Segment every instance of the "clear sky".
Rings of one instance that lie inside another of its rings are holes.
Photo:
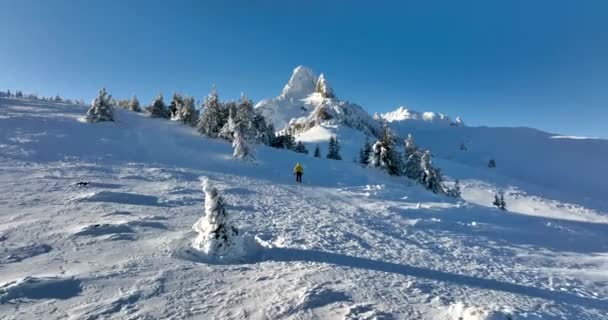
[[[128,97],[135,92],[145,104],[160,90],[167,96],[176,91],[202,98],[215,83],[223,99],[236,99],[242,91],[255,101],[278,95],[295,67],[301,64],[324,73],[339,97],[358,103],[372,112],[386,112],[402,104],[420,111],[434,111],[461,116],[469,125],[512,126],[530,126],[557,133],[608,137],[608,1],[515,0],[497,1],[264,1],[40,0],[0,0],[0,90],[19,89],[44,95],[60,94],[66,97],[92,99],[102,85],[116,97]]]

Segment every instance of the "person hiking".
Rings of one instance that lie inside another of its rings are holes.
[[[302,183],[303,168],[300,163],[297,163],[294,169],[294,173],[296,176],[296,180],[298,183]]]

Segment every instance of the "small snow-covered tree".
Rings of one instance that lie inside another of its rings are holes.
[[[256,130],[255,126],[253,122],[255,113],[253,107],[253,102],[249,99],[242,93],[241,95],[241,99],[238,104],[236,109],[236,113],[234,117],[235,124],[240,132],[246,140],[252,141],[256,135]]]
[[[181,120],[180,117],[181,114],[180,111],[183,106],[184,102],[184,99],[182,95],[178,93],[174,93],[172,97],[172,99],[168,108],[169,115],[171,119],[176,120]]]
[[[131,111],[137,112],[141,112],[140,102],[139,101],[136,95],[132,95],[134,96],[130,99],[128,106],[128,109]]]
[[[185,97],[182,101],[182,105],[178,110],[178,114],[177,118],[184,124],[194,127],[196,126],[198,120],[199,114],[195,107],[194,97],[188,96],[190,97]]]
[[[309,152],[306,147],[302,141],[298,141],[295,146],[294,151],[298,153],[308,154]]]
[[[421,168],[423,171],[423,176],[422,183],[426,189],[431,191],[434,193],[438,193],[443,192],[442,182],[442,178],[441,173],[439,169],[433,166],[431,158],[432,156],[428,150],[423,153],[421,160]]]
[[[289,132],[283,132],[276,136],[274,140],[274,144],[272,145],[271,146],[276,148],[294,150],[296,142],[295,141],[295,137]]]
[[[212,186],[208,179],[205,179],[203,183],[203,190],[205,194],[205,215],[198,220],[193,226],[193,230],[197,232],[198,236],[193,243],[194,248],[203,252],[208,255],[219,256],[227,255],[233,247],[237,244],[236,239],[239,233],[236,227],[232,225],[230,218],[226,210],[226,206],[224,200],[221,196],[216,188]]]
[[[369,163],[370,155],[372,151],[372,146],[370,142],[368,137],[366,137],[365,143],[360,151],[359,156],[358,162],[366,167]]]
[[[413,136],[410,134],[409,133],[404,143],[405,157],[406,159],[417,150],[418,150],[418,148],[415,143]]]
[[[383,128],[383,132],[381,138],[373,144],[368,162],[370,166],[377,167],[384,169],[391,175],[401,175],[402,169],[402,162],[400,158],[401,157],[400,153],[396,150],[394,137],[388,125],[385,123]]]
[[[423,152],[419,150],[413,150],[406,159],[403,172],[404,175],[412,180],[422,183],[423,173],[422,167],[421,165]]]
[[[114,121],[113,108],[110,103],[111,95],[108,95],[105,88],[102,88],[99,92],[97,97],[93,101],[91,106],[87,112],[86,118],[86,122],[93,123],[105,121]]]
[[[233,144],[234,150],[233,157],[240,159],[250,161],[254,160],[251,150],[245,139],[242,135],[238,129],[234,133],[234,137]]]
[[[154,100],[151,105],[149,105],[146,109],[149,114],[150,117],[155,118],[162,118],[169,119],[170,115],[167,109],[163,100],[163,96],[162,93],[159,93]]]
[[[314,157],[320,158],[321,157],[320,146],[317,144],[314,151]]]
[[[461,190],[459,180],[457,179],[452,187],[445,190],[445,194],[451,197],[458,198],[462,197],[461,196]]]
[[[506,203],[504,199],[504,193],[501,189],[494,197],[493,205],[502,210],[506,210]]]
[[[342,160],[342,158],[340,154],[340,147],[338,139],[334,136],[331,136],[329,140],[328,148],[327,159],[338,160]]]
[[[225,139],[229,141],[233,141],[235,132],[238,128],[236,124],[235,117],[236,117],[237,107],[236,103],[232,102],[224,103],[224,111],[228,110],[228,115],[223,124],[223,125],[218,133],[218,137]]]
[[[213,87],[212,91],[206,98],[204,103],[203,110],[198,123],[198,131],[202,134],[211,137],[217,137],[224,124],[222,120],[223,117],[222,112],[222,107],[218,97],[217,90]]]

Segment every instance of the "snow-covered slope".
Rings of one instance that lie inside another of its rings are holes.
[[[515,185],[539,196],[571,202],[608,212],[608,200],[605,193],[608,183],[608,170],[603,169],[608,161],[608,140],[596,139],[554,139],[556,135],[529,128],[502,128],[480,127],[428,126],[422,127],[417,124],[410,125],[410,121],[394,121],[389,124],[402,138],[411,132],[420,146],[432,150],[439,161],[446,160],[466,166],[472,170],[454,169],[445,168],[446,173],[458,178],[477,178],[496,182],[504,186]],[[492,169],[488,168],[489,159],[494,159],[498,166]],[[460,150],[462,145],[467,150]]]
[[[359,130],[370,135],[377,134],[379,127],[378,123],[360,106],[337,98],[324,75],[318,77],[308,68],[299,65],[294,71],[290,79],[279,96],[275,98],[263,100],[256,104],[255,108],[261,111],[266,118],[271,120],[277,129],[282,129],[290,125],[298,132],[303,132],[317,125],[324,124],[342,125]]]
[[[258,146],[255,164],[234,160],[228,142],[201,137],[194,129],[118,109],[115,123],[86,124],[78,120],[85,114],[86,107],[0,99],[0,314],[3,319],[444,319],[608,319],[608,242],[608,223],[604,214],[557,201],[551,202],[522,193],[507,193],[507,205],[538,208],[523,216],[431,194],[403,180],[344,161],[334,161]],[[200,189],[200,177],[207,177],[220,189],[240,231],[256,237],[265,248],[245,262],[228,265],[202,263],[186,253],[195,235],[189,230],[203,212],[203,195]],[[492,182],[484,169],[442,159],[447,172],[479,177],[464,184],[465,199],[479,199],[492,194]],[[304,185],[294,185],[292,171],[295,161],[305,166]]]

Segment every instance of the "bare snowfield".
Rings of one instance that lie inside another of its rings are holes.
[[[226,141],[203,138],[196,131],[173,122],[147,118],[143,115],[117,109],[117,123],[86,124],[77,120],[85,114],[85,107],[0,98],[0,319],[493,319],[608,319],[608,218],[601,205],[584,207],[585,203],[544,198],[530,183],[502,176],[487,175],[478,169],[444,157],[438,161],[448,176],[457,176],[463,183],[463,200],[434,195],[402,178],[391,177],[372,169],[363,169],[345,156],[345,161],[335,161],[258,146],[255,165],[231,159],[232,149]],[[258,240],[260,248],[242,261],[228,264],[204,263],[191,254],[192,225],[203,213],[204,196],[199,185],[202,177],[208,177],[221,191],[239,229]],[[497,185],[506,188],[509,213],[488,207]],[[296,161],[305,166],[304,185],[294,185],[292,170]]]

